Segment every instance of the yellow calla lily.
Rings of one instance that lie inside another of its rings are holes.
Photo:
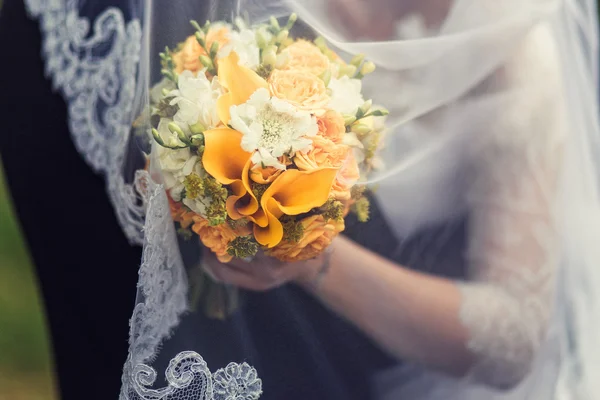
[[[258,243],[271,248],[280,243],[283,237],[283,227],[279,219],[283,215],[298,215],[309,211],[314,208],[322,206],[327,200],[334,180],[338,171],[336,168],[323,168],[310,171],[300,171],[295,169],[287,170],[277,177],[261,197],[261,206],[265,213],[269,223],[264,227],[254,226],[254,234]]]
[[[242,133],[228,128],[218,128],[204,132],[205,147],[202,159],[203,166],[208,173],[220,183],[229,186],[233,193],[227,200],[226,205],[228,214],[232,219],[237,220],[246,217],[260,226],[267,226],[267,218],[259,207],[259,203],[251,189],[249,177],[249,170],[251,166],[251,154],[241,148]]]
[[[230,121],[230,107],[234,105],[239,105],[245,103],[255,91],[261,88],[268,88],[267,82],[252,70],[246,67],[239,65],[239,56],[232,50],[229,55],[219,60],[218,67],[218,78],[222,86],[226,88],[228,92],[220,96],[217,102],[217,110],[219,118],[226,126]]]

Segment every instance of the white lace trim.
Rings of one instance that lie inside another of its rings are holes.
[[[239,364],[231,363],[225,368],[218,370],[212,375],[201,355],[191,351],[179,353],[170,363],[165,375],[167,383],[166,387],[158,389],[151,388],[157,377],[156,371],[147,365],[136,365],[131,372],[131,385],[125,386],[119,400],[159,400],[164,399],[193,400],[257,400],[262,393],[262,381],[258,378],[256,370],[246,363]]]
[[[68,107],[70,131],[77,149],[92,168],[106,177],[108,194],[116,212],[119,222],[131,243],[142,244],[143,209],[137,203],[136,193],[131,184],[125,182],[122,169],[131,125],[136,84],[136,74],[140,56],[141,25],[139,20],[133,19],[126,24],[121,10],[114,8],[107,8],[97,17],[92,26],[90,20],[79,15],[76,2],[64,0],[26,0],[25,3],[30,16],[39,19],[42,33],[46,75],[51,78],[54,88],[62,93]]]
[[[122,379],[121,400],[179,399],[184,400],[256,400],[262,394],[262,384],[255,369],[245,363],[239,364],[233,363],[211,374],[201,356],[193,352],[182,352],[172,359],[166,371],[167,387],[160,389],[153,388],[157,375],[156,371],[147,364],[155,357],[160,344],[178,323],[181,315],[187,309],[187,281],[164,188],[153,181],[146,171],[137,171],[134,184],[126,183],[123,174],[124,159],[133,118],[133,108],[142,33],[140,21],[135,18],[126,23],[121,10],[107,7],[96,19],[90,31],[90,19],[79,16],[75,2],[66,0],[26,0],[25,4],[31,17],[39,19],[43,38],[43,55],[46,61],[46,75],[52,79],[54,88],[61,91],[68,106],[70,131],[77,149],[93,169],[106,177],[107,191],[122,227],[130,242],[144,246],[139,276],[138,297],[130,324],[130,347]]]

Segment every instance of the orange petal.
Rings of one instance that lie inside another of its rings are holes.
[[[269,184],[279,176],[283,171],[279,169],[273,167],[259,168],[255,168],[250,170],[250,179],[255,182],[259,184]]]
[[[202,159],[203,165],[207,172],[219,182],[228,185],[236,181],[241,180],[243,171],[246,165],[250,161],[251,154],[243,150],[240,145],[242,137],[240,132],[227,128],[219,128],[204,132],[205,147]]]
[[[224,124],[229,124],[230,120],[230,107],[233,105],[238,105],[246,102],[255,91],[260,88],[268,88],[267,82],[252,70],[246,67],[239,65],[239,56],[232,50],[229,55],[219,61],[218,68],[218,73],[219,81],[229,92],[221,96],[218,100],[217,104],[219,117]]]
[[[269,248],[273,247],[280,243],[283,238],[283,227],[279,219],[282,215],[277,203],[274,199],[272,198],[263,205],[266,216],[268,220],[268,223],[264,228],[257,225],[254,226],[254,235],[258,243]]]
[[[288,170],[281,174],[264,193],[261,202],[264,208],[266,204],[271,198],[276,201],[281,212],[287,215],[296,215],[307,212],[314,208],[322,206],[327,200],[334,180],[339,169],[333,168],[323,168],[310,171]]]
[[[236,206],[239,200],[244,197],[247,193],[243,184],[241,180],[237,180],[230,184],[230,189],[232,190],[233,194],[227,198],[226,207],[229,217],[234,220],[238,220],[244,218],[244,215],[238,211]]]
[[[254,214],[259,208],[258,200],[252,190],[249,178],[249,173],[252,162],[248,160],[243,169],[241,177],[245,190],[249,194],[249,198],[247,203],[244,207],[240,207],[239,211],[243,214],[248,216]]]
[[[247,217],[248,219],[256,224],[256,226],[263,228],[268,226],[269,222],[268,216],[266,214],[262,209],[258,209],[254,214]]]

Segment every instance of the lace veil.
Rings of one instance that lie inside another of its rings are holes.
[[[494,398],[511,400],[546,398],[588,400],[600,391],[600,351],[595,340],[600,329],[600,246],[600,203],[598,197],[598,162],[600,135],[598,123],[597,32],[596,6],[593,0],[424,0],[418,1],[224,0],[175,0],[92,2],[64,0],[26,0],[31,16],[39,19],[44,38],[45,71],[69,104],[69,122],[74,142],[88,163],[106,178],[107,191],[130,242],[145,247],[139,270],[138,295],[130,325],[130,350],[125,363],[121,399],[257,399],[264,389],[259,368],[252,365],[253,340],[241,344],[248,356],[225,365],[207,365],[197,339],[221,340],[192,304],[195,277],[188,266],[198,264],[199,249],[178,240],[160,174],[156,169],[148,134],[148,106],[161,79],[159,52],[184,40],[194,32],[188,20],[223,20],[231,23],[240,16],[250,24],[297,13],[300,34],[323,37],[345,59],[361,53],[378,66],[363,82],[364,95],[390,111],[378,171],[369,178],[386,221],[397,238],[408,238],[427,227],[470,213],[467,253],[468,273],[459,284],[463,300],[460,318],[472,334],[468,345],[479,361],[465,379],[453,379],[416,367],[394,368],[372,377],[383,398],[464,399]],[[342,10],[358,6],[364,18],[358,20]],[[444,261],[431,251],[432,263]],[[246,328],[239,325],[240,338]]]

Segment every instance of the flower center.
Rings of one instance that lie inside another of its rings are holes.
[[[271,105],[267,105],[259,112],[258,119],[264,128],[259,143],[259,148],[263,148],[272,152],[280,143],[289,141],[293,136],[293,126],[294,120],[292,116],[288,114],[275,111]]]

